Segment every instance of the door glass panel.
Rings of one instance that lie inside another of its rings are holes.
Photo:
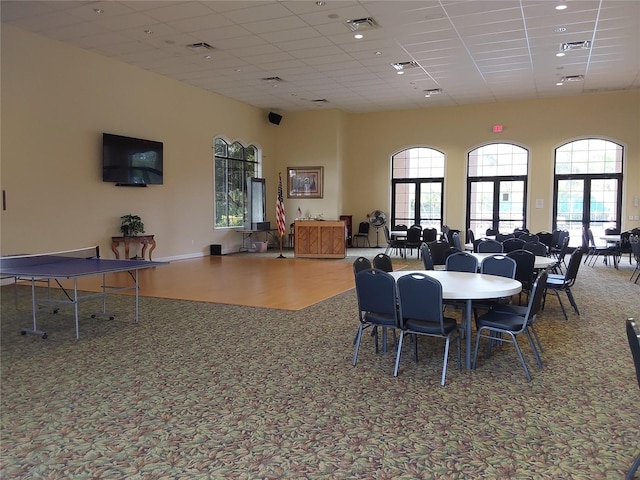
[[[440,213],[442,210],[442,184],[439,182],[424,182],[420,184],[420,224],[424,230],[424,228],[435,228],[440,229],[441,222]]]
[[[492,228],[493,222],[493,202],[494,182],[472,182],[470,186],[470,197],[469,201],[470,215],[470,228],[479,236],[485,235],[486,229]]]
[[[514,229],[522,226],[524,222],[524,181],[499,181],[500,192],[499,197],[499,218],[498,227],[499,231],[505,233],[512,232]]]
[[[574,179],[570,180],[558,180],[557,207],[556,228],[562,230],[568,230],[570,235],[570,246],[574,247],[582,244],[583,207],[584,203],[584,180]]]
[[[416,193],[416,185],[412,183],[397,183],[396,185],[395,204],[395,214],[394,216],[396,224],[401,224],[409,226],[414,223],[414,213]]]
[[[590,216],[589,223],[596,240],[600,235],[604,235],[605,228],[616,228],[618,194],[617,189],[618,183],[616,179],[592,179],[590,187]]]

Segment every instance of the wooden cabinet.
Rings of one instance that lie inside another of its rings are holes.
[[[345,258],[346,254],[346,233],[344,221],[295,221],[295,245],[294,252],[296,257],[305,258]]]
[[[352,234],[353,236],[352,227],[352,216],[350,215],[342,215],[338,218],[342,221],[344,221],[347,233],[347,238],[346,236],[347,243],[347,247],[351,247],[352,245]]]

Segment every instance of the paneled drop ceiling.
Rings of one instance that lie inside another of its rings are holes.
[[[350,113],[443,106],[550,97],[640,88],[640,0],[551,0],[303,1],[0,1],[0,21],[258,107],[279,112],[334,108]],[[563,10],[555,9],[561,2],[568,7]]]

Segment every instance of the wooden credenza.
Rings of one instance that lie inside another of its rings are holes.
[[[346,233],[344,221],[301,221],[299,220],[295,222],[295,244],[294,253],[296,257],[305,258],[345,258],[346,254]]]

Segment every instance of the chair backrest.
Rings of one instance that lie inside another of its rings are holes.
[[[373,258],[372,267],[386,272],[393,272],[393,264],[391,258],[387,254],[383,253],[379,253]]]
[[[423,242],[420,247],[420,252],[423,263],[425,270],[434,270],[434,264],[430,249],[427,243]]]
[[[516,272],[515,279],[523,283],[530,285],[533,279],[533,275],[535,263],[535,256],[532,252],[521,249],[507,253],[507,256],[516,261]]]
[[[358,233],[361,234],[368,234],[370,229],[370,223],[364,221],[359,223]]]
[[[630,318],[626,320],[626,328],[628,340],[632,355],[635,367],[637,379],[640,388],[640,327],[634,319]]]
[[[428,243],[434,265],[445,265],[446,260],[448,252],[451,247],[448,242],[435,241]]]
[[[397,282],[398,295],[401,323],[406,319],[423,320],[440,323],[440,334],[445,335],[443,320],[443,311],[442,286],[438,280],[419,273],[415,273],[400,277]]]
[[[523,234],[528,233],[529,233],[529,231],[528,229],[523,227],[524,228],[515,228],[513,231],[515,237],[518,237]]]
[[[437,239],[437,234],[438,232],[436,228],[425,228],[422,233],[423,237],[423,242],[427,243],[438,240]]]
[[[487,236],[493,236],[497,235],[498,231],[497,231],[492,228],[487,228],[485,234]]]
[[[539,238],[537,235],[529,233],[521,233],[523,234],[517,236],[517,238],[525,241],[526,242],[530,242],[532,241],[539,242]]]
[[[510,239],[515,238],[515,235],[513,233],[505,234],[499,233],[495,236],[496,241],[503,242],[506,240]]]
[[[453,232],[451,236],[452,242],[451,242],[454,247],[461,251],[465,250],[464,249],[461,242],[459,233],[457,232]]]
[[[536,316],[542,307],[548,274],[547,270],[543,269],[538,274],[531,288],[531,293],[527,307],[526,318],[528,323],[530,324],[534,322]]]
[[[506,240],[502,242],[503,247],[503,251],[506,253],[520,249],[522,249],[526,243],[525,241],[519,238],[514,237]]]
[[[383,230],[387,244],[390,245],[391,243],[391,238],[389,229],[387,225],[383,225]]]
[[[373,269],[357,272],[355,279],[355,284],[358,303],[359,311],[371,314],[390,315],[397,316],[396,282],[390,274],[381,270]]]
[[[558,259],[562,261],[566,255],[568,251],[568,249],[570,238],[567,234],[566,236],[562,236],[562,241],[558,254]]]
[[[419,246],[422,242],[422,228],[418,225],[414,225],[409,228],[407,232],[406,242],[408,246]]]
[[[478,242],[477,249],[478,253],[503,253],[503,245],[499,242],[495,240],[491,239],[485,239],[479,243]]]
[[[553,239],[553,235],[555,234],[545,231],[541,231],[535,234],[539,237],[539,241],[545,245],[546,245],[549,250],[553,245],[552,241]]]
[[[637,235],[632,235],[629,237],[630,247],[636,261],[636,262],[640,262],[640,237]]]
[[[515,278],[517,264],[514,259],[502,254],[497,254],[484,258],[481,264],[480,269],[480,273],[499,276],[510,278]]]
[[[363,257],[359,257],[354,260],[353,265],[354,277],[359,272],[364,270],[368,270],[372,268],[372,263],[367,258]]]
[[[393,230],[400,231],[400,230],[404,230],[404,231],[408,230],[408,229],[407,225],[402,224],[398,224],[393,227]]]
[[[557,244],[554,245],[555,248],[561,248],[563,244],[563,242],[565,238],[569,239],[570,238],[570,234],[568,230],[563,230],[558,233],[558,240]]]
[[[551,243],[550,247],[553,248],[560,248],[561,244],[560,233],[561,235],[562,230],[556,229],[552,231]]]
[[[533,255],[540,256],[546,256],[548,252],[547,246],[543,242],[529,241],[531,242],[526,242],[522,249],[530,251],[535,254]]]
[[[616,235],[622,233],[619,231],[621,230],[616,227],[611,227],[613,228],[605,228],[604,233],[606,235]]]
[[[570,260],[565,273],[565,283],[570,286],[575,282],[584,252],[583,248],[576,248],[570,257]]]
[[[467,231],[466,243],[473,243],[475,239],[475,236],[473,230],[469,228]]]
[[[631,231],[625,231],[620,234],[620,243],[619,250],[620,248],[620,253],[632,253],[630,241]]]
[[[445,261],[445,269],[448,271],[454,271],[463,272],[476,273],[478,269],[478,261],[476,257],[466,252],[458,252],[448,255]]]
[[[591,228],[588,228],[587,231],[589,246],[594,247],[596,246],[593,233]]]

